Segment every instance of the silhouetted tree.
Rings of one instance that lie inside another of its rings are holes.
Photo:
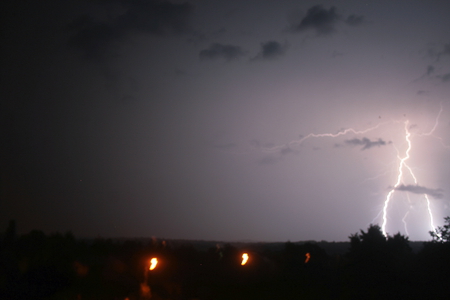
[[[409,238],[398,233],[393,236],[389,236],[385,237],[378,225],[371,224],[366,232],[360,229],[360,233],[356,233],[350,236],[350,242],[351,244],[349,254],[352,259],[370,258],[370,260],[381,255],[383,260],[387,259],[389,257],[395,259],[401,258],[402,256],[412,254],[412,250],[409,244]]]
[[[17,247],[16,229],[15,220],[10,220],[2,240],[0,244],[1,245],[0,250],[0,299],[6,298],[4,299],[12,298],[15,292],[21,288],[19,283],[21,274],[19,269]]]
[[[438,226],[435,231],[429,231],[430,234],[432,238],[432,242],[446,243],[450,243],[450,216],[448,216],[444,218],[446,224],[442,226]]]
[[[350,236],[350,249],[348,255],[350,260],[349,269],[354,285],[352,288],[356,294],[356,298],[369,294],[372,296],[363,298],[381,298],[385,299],[391,295],[394,289],[399,294],[399,288],[404,282],[404,270],[412,255],[412,251],[409,245],[408,238],[398,233],[393,236],[384,236],[379,226],[371,224],[366,233],[363,230]]]
[[[445,217],[445,225],[436,229],[436,231],[431,231],[429,232],[432,238],[432,241],[424,243],[422,250],[418,253],[418,275],[423,295],[426,295],[430,299],[450,299],[450,291],[448,288],[448,283],[450,279],[450,217]]]

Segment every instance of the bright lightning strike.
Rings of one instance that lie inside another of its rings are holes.
[[[407,236],[409,236],[408,230],[407,227],[406,219],[410,211],[407,211],[403,218],[402,219],[402,223],[403,221],[405,231]]]
[[[396,182],[390,189],[384,201],[382,210],[376,218],[380,215],[382,215],[382,224],[381,229],[386,238],[388,234],[386,229],[388,221],[388,212],[390,203],[392,200],[394,195],[397,190],[408,190],[404,188],[405,175],[409,175],[413,180],[415,187],[421,188],[418,184],[418,180],[412,168],[407,163],[410,158],[410,154],[413,147],[412,139],[412,134],[410,130],[409,119],[404,122],[404,140],[406,143],[407,147],[402,155],[397,148],[397,153]],[[287,147],[297,146],[306,140],[312,138],[337,138],[337,137],[349,134],[361,135],[377,129],[387,124],[400,123],[397,121],[388,121],[366,129],[364,130],[357,130],[350,128],[334,133],[323,133],[319,134],[311,133],[305,136],[301,136],[300,139],[292,141],[286,144],[269,147],[263,147],[259,148],[264,152],[269,153],[275,153],[281,151]],[[422,194],[427,204],[427,210],[429,217],[429,224],[432,230],[435,232],[434,218],[432,212],[430,198],[428,194],[430,192],[425,188],[423,192],[418,192],[417,190],[413,193]],[[443,111],[442,104],[440,110],[430,131],[426,133],[415,133],[414,136],[431,136],[437,139],[439,139],[444,147],[449,147],[443,144],[442,138],[434,135],[435,132],[439,124],[439,119]],[[406,234],[408,235],[406,220],[409,213],[409,210],[402,219],[405,229]],[[376,179],[378,176],[370,179]],[[379,176],[386,175],[386,173]]]
[[[403,177],[403,169],[405,166],[405,161],[407,161],[410,157],[411,143],[410,138],[411,134],[408,129],[409,120],[405,121],[405,129],[406,133],[405,138],[407,142],[408,146],[404,156],[403,158],[399,158],[400,160],[398,171],[397,182],[389,192],[384,203],[383,212],[383,216],[382,231],[385,236],[387,236],[386,230],[387,218],[387,209],[390,201],[394,193],[396,188],[401,184]]]
[[[445,144],[443,138],[435,134],[439,125],[439,121],[443,111],[442,103],[440,109],[430,130],[422,133],[413,131],[409,120],[402,122],[393,120],[381,123],[363,130],[359,130],[352,128],[342,129],[335,133],[311,133],[286,143],[273,146],[267,146],[256,141],[251,150],[240,151],[232,150],[225,150],[229,153],[240,154],[246,154],[252,152],[256,149],[267,154],[274,154],[279,153],[283,155],[290,152],[300,145],[308,139],[319,138],[336,138],[348,135],[362,135],[379,129],[387,125],[391,126],[403,123],[403,128],[400,133],[402,144],[407,146],[405,151],[396,148],[397,155],[394,161],[396,167],[374,177],[368,178],[364,181],[370,180],[374,180],[394,172],[395,180],[394,184],[389,186],[389,190],[382,203],[381,208],[372,223],[381,218],[382,222],[381,228],[384,235],[388,237],[388,217],[392,202],[396,191],[404,191],[421,195],[426,203],[426,210],[428,215],[429,227],[436,233],[430,197],[441,198],[442,194],[440,189],[434,190],[419,185],[419,182],[414,170],[408,165],[410,159],[410,155],[414,147],[413,142],[413,137],[421,137],[428,136],[439,140],[444,148],[450,148],[450,146]],[[380,139],[374,141],[365,137],[361,139],[346,140],[344,145],[362,146],[362,150],[368,149],[375,146],[387,145],[387,143]],[[408,211],[401,220],[404,225],[404,230],[408,236],[409,234],[406,221],[412,208],[410,202]],[[227,145],[218,145],[217,149],[228,149]],[[270,163],[277,160],[272,156],[267,158]],[[412,184],[406,184],[406,178],[412,180]],[[397,132],[399,128],[393,128],[391,132]],[[336,146],[341,146],[341,144],[336,144]]]
[[[382,230],[383,234],[387,237],[386,227],[387,221],[387,212],[388,206],[396,190],[403,181],[404,179],[404,167],[407,170],[413,179],[415,185],[418,186],[418,181],[413,171],[405,162],[410,158],[410,152],[412,148],[411,134],[408,128],[409,121],[407,120],[405,123],[405,139],[408,146],[405,152],[404,157],[398,157],[399,161],[398,169],[397,182],[388,193],[384,202],[383,211],[383,217]],[[426,201],[427,205],[427,209],[429,216],[431,229],[437,234],[435,229],[433,213],[432,214],[430,198],[428,194],[424,193],[423,195]],[[436,118],[435,123],[432,129],[428,133],[418,134],[420,136],[432,136],[439,139],[442,144],[442,139],[433,135],[435,131],[439,124],[439,119],[443,111],[442,104],[441,104],[439,113]],[[405,220],[409,212],[409,210],[402,220],[405,225],[405,230],[407,233],[406,226],[406,222]]]

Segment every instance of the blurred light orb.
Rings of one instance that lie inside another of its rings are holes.
[[[242,256],[242,260],[241,265],[245,265],[247,262],[249,258],[249,255],[246,253],[245,252]]]
[[[152,258],[150,261],[150,265],[149,270],[153,270],[155,269],[158,262],[157,258]]]

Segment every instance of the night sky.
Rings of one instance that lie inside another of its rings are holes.
[[[0,134],[1,168],[0,231],[4,231],[10,219],[16,219],[19,234],[38,229],[47,233],[71,231],[78,237],[150,237],[216,240],[290,241],[305,240],[347,241],[349,235],[372,224],[383,225],[388,234],[405,233],[413,240],[428,240],[432,225],[441,225],[450,213],[450,1],[374,1],[210,0],[176,1],[132,0],[46,1],[4,1],[1,8],[1,31]]]

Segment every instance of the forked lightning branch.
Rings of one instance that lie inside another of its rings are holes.
[[[397,152],[395,174],[395,182],[389,187],[389,191],[383,201],[383,205],[382,209],[378,215],[382,214],[382,224],[381,228],[384,235],[387,237],[388,233],[389,211],[392,205],[394,194],[398,191],[410,191],[416,194],[422,195],[426,202],[427,212],[429,220],[429,228],[436,233],[433,213],[430,200],[430,195],[437,191],[420,186],[418,178],[411,167],[408,165],[411,151],[414,147],[412,136],[431,136],[439,140],[445,146],[441,137],[434,135],[439,123],[439,119],[443,111],[442,105],[436,117],[434,125],[430,131],[426,133],[416,133],[414,134],[410,131],[411,125],[409,120],[401,121],[391,121],[380,123],[364,130],[357,130],[350,128],[334,133],[310,133],[307,135],[283,145],[279,145],[271,147],[266,147],[260,150],[267,153],[274,153],[281,151],[287,147],[293,147],[298,146],[307,139],[318,138],[335,138],[349,134],[359,135],[364,134],[390,124],[399,124],[403,123],[401,134],[403,140],[407,146],[405,150],[401,151],[396,148]],[[366,145],[381,143],[381,140],[373,142],[366,138],[361,140],[353,140],[361,145]],[[408,235],[405,220],[410,211],[407,211],[402,220],[405,225],[405,230]],[[413,184],[407,185],[406,177],[412,178]]]

